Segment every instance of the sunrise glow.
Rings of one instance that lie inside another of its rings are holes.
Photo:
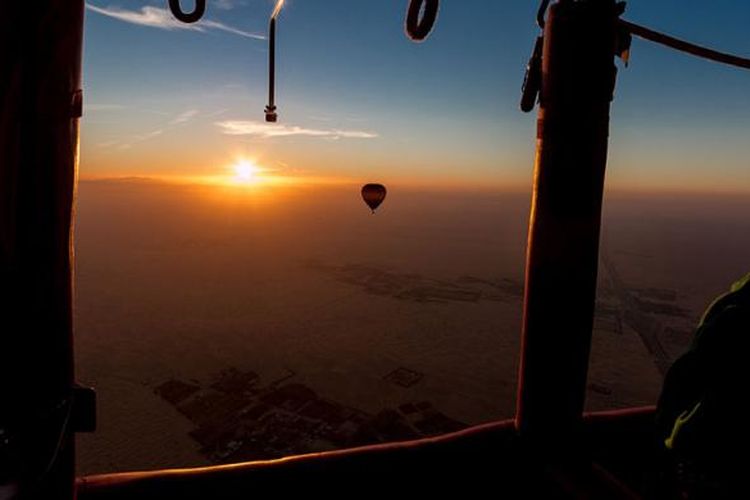
[[[232,167],[232,170],[234,174],[233,178],[233,182],[237,184],[256,184],[261,181],[262,177],[261,176],[263,170],[253,162],[249,160],[242,159],[237,161]]]

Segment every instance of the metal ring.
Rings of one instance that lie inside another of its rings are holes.
[[[411,0],[408,9],[406,21],[406,31],[412,40],[419,41],[425,40],[432,30],[436,21],[439,9],[439,0]],[[424,15],[420,18],[420,14],[422,9],[424,5]]]
[[[169,6],[172,13],[178,20],[184,23],[191,24],[199,21],[204,16],[206,9],[206,0],[195,0],[195,9],[189,13],[183,12],[180,4],[180,0],[169,0]]]

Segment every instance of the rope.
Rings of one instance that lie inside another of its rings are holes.
[[[411,0],[408,7],[406,22],[406,31],[410,38],[415,41],[421,41],[425,40],[432,30],[437,19],[439,8],[439,0]],[[424,13],[420,20],[420,14],[424,4]]]
[[[74,393],[72,392],[60,401],[52,408],[25,421],[17,430],[13,431],[0,429],[0,465],[6,465],[7,460],[16,461],[19,450],[26,447],[26,441],[30,439],[28,435],[35,436],[39,429],[47,426],[48,421],[54,422],[60,412],[59,431],[56,435],[54,447],[50,451],[49,459],[45,459],[43,466],[40,472],[36,474],[31,482],[32,491],[41,486],[54,467],[65,444],[65,439],[69,434],[70,426],[74,411]],[[0,481],[6,481],[10,479],[4,475],[8,471],[1,471]]]
[[[626,29],[632,34],[649,41],[653,42],[702,58],[729,65],[746,69],[750,69],[750,59],[717,51],[675,38],[670,36],[621,19],[619,24]]]

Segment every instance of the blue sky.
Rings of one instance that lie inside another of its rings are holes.
[[[266,44],[252,35],[264,35],[273,0],[208,0],[207,21],[192,29],[177,28],[162,12],[167,1],[88,0],[93,9],[87,10],[84,76],[87,108],[83,128],[82,175],[218,174],[238,156],[248,156],[271,168],[308,175],[427,184],[522,185],[530,183],[533,158],[535,117],[518,112],[519,91],[525,66],[537,29],[533,23],[538,3],[518,0],[443,0],[435,33],[423,44],[413,44],[402,32],[406,0],[289,0],[279,22],[278,79],[279,128],[270,134],[261,124],[266,96]],[[750,72],[727,68],[635,40],[630,68],[621,69],[613,112],[609,183],[615,187],[750,190],[750,92]],[[629,4],[626,19],[723,50],[750,56],[746,24],[750,16],[750,1],[718,0],[712,2],[635,0]],[[183,0],[188,10],[192,0]]]

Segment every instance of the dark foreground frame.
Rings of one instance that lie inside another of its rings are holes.
[[[519,436],[512,420],[484,425],[441,437],[302,456],[270,461],[191,469],[113,474],[80,478],[77,483],[79,499],[84,500],[117,500],[150,498],[213,499],[243,499],[272,494],[288,499],[292,495],[318,495],[339,498],[379,495],[400,499],[413,494],[423,498],[437,494],[442,498],[485,498],[488,492],[495,492],[498,498],[639,498],[633,491],[641,488],[648,475],[648,463],[643,461],[644,452],[652,447],[651,434],[643,431],[652,425],[653,407],[628,410],[588,414],[585,418],[582,439],[575,448],[555,457],[527,446]]]
[[[336,498],[376,494],[400,497],[405,493],[481,498],[491,491],[509,498],[633,498],[642,489],[652,449],[653,408],[583,415],[595,296],[603,183],[606,166],[610,103],[615,81],[614,51],[618,15],[615,0],[560,0],[551,6],[545,29],[537,153],[528,249],[522,357],[516,418],[436,438],[253,463],[197,469],[117,474],[74,479],[73,431],[85,429],[88,418],[70,400],[73,391],[71,241],[81,105],[81,58],[84,0],[8,1],[1,20],[3,62],[0,101],[0,299],[5,327],[0,334],[3,341],[1,428],[25,428],[16,482],[28,498],[71,499],[77,494],[83,499],[180,498],[232,499],[264,494],[323,494]],[[51,418],[44,411],[63,402],[64,416]]]

